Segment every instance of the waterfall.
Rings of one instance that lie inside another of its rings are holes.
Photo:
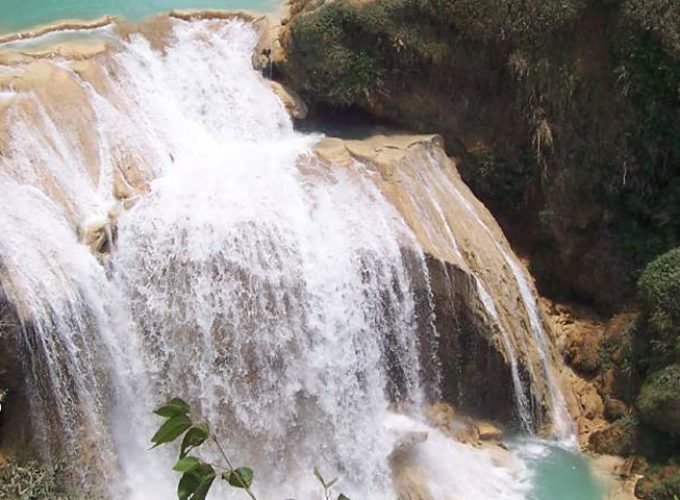
[[[513,277],[517,284],[521,300],[529,321],[530,328],[540,360],[542,374],[547,384],[551,405],[555,437],[562,441],[573,443],[575,433],[565,400],[557,384],[552,369],[551,355],[535,295],[536,295],[520,265],[498,241],[472,205],[460,192],[435,166],[433,170],[437,182],[447,186],[447,194],[452,195],[463,208],[465,212],[479,224],[490,237],[505,263],[510,269]],[[521,388],[515,362],[513,361],[513,379],[515,386],[518,405],[523,422],[531,422],[527,410],[528,404]],[[493,300],[478,280],[483,301],[492,318],[500,324]],[[503,332],[504,343],[513,360],[515,359],[512,346],[507,337],[507,332]],[[436,163],[436,159],[432,158],[431,163]]]
[[[519,266],[505,251],[503,254],[515,277],[530,321],[531,331],[539,347],[538,351],[540,356],[549,390],[553,412],[554,432],[558,439],[572,444],[575,440],[575,430],[563,395],[558,386],[551,369],[550,354],[537,302],[524,273]]]
[[[457,189],[448,180],[437,175],[438,166],[435,158],[430,158],[427,166],[417,165],[419,181],[425,188],[427,198],[415,196],[409,192],[410,201],[416,209],[419,218],[425,221],[434,219],[435,223],[424,225],[430,240],[435,239],[436,227],[442,227],[448,243],[453,251],[453,257],[460,262],[466,262],[442,204],[449,203],[452,196],[459,200],[463,199]],[[535,427],[528,400],[520,376],[516,350],[506,329],[500,320],[494,300],[487,290],[481,277],[470,268],[470,273],[474,276],[475,282],[481,302],[489,316],[499,327],[504,348],[509,358],[515,399],[519,418],[522,429],[527,432],[532,432]],[[486,227],[484,223],[477,217],[472,207],[465,201],[465,209],[474,216],[481,227]],[[443,193],[433,187],[444,188]],[[428,210],[428,205],[433,208],[432,213]]]
[[[520,499],[527,494],[526,471],[520,459],[500,466],[489,451],[459,444],[425,423],[422,409],[439,398],[436,315],[426,248],[418,230],[384,193],[369,167],[356,162],[350,167],[321,162],[312,150],[320,137],[296,133],[282,105],[250,63],[258,33],[241,21],[172,21],[166,33],[121,36],[106,50],[73,64],[60,59],[10,68],[35,87],[18,85],[0,94],[0,144],[0,285],[22,319],[33,415],[46,454],[63,452],[83,465],[79,479],[112,498],[173,498],[176,481],[172,449],[147,450],[156,422],[150,411],[169,396],[180,396],[190,401],[237,462],[253,466],[258,499],[316,498],[320,489],[310,472],[314,466],[341,479],[340,489],[354,499],[389,500],[396,496],[390,457],[403,433],[426,432],[429,439],[413,454],[434,499]],[[519,365],[533,346],[541,352],[556,424],[563,426],[559,390],[551,375],[549,350],[534,297],[522,271],[472,206],[454,221],[449,212],[452,200],[465,201],[457,187],[440,175],[435,160],[425,158],[415,167],[427,173],[425,199],[414,190],[407,196],[423,220],[426,239],[439,242],[447,259],[473,275],[479,299],[498,331],[509,362],[519,418],[526,430],[535,426]],[[494,243],[488,252],[504,255],[517,280],[507,298],[498,294],[490,262],[477,263],[472,239],[458,237],[463,222],[476,236],[480,228]],[[505,317],[513,298],[522,296],[531,327],[528,333]],[[97,256],[84,244],[95,237],[104,242]],[[215,498],[237,498],[239,494],[217,486]]]

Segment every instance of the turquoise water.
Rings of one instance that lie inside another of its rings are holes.
[[[249,10],[267,13],[277,11],[282,4],[282,0],[0,0],[0,34],[5,33],[26,30],[36,26],[46,24],[65,19],[73,19],[92,20],[107,14],[119,15],[132,20],[138,20],[156,13],[177,9],[204,8],[208,9]]]
[[[605,496],[605,488],[594,476],[588,459],[579,453],[554,443],[539,441],[519,441],[510,447],[523,458],[530,468],[532,477],[532,491],[529,496],[530,500],[603,500]]]

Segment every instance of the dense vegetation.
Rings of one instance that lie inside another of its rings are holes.
[[[279,69],[312,102],[336,107],[356,107],[415,130],[444,133],[450,152],[460,157],[465,180],[493,210],[518,245],[531,254],[534,271],[545,291],[551,295],[589,301],[609,311],[634,296],[636,279],[647,261],[680,243],[680,3],[674,0],[381,0],[369,2],[297,0],[286,44],[288,59]]]
[[[647,477],[637,485],[640,498],[674,500],[673,495],[680,496],[680,455],[678,451],[680,444],[680,299],[680,248],[676,248],[659,257],[646,266],[638,282],[640,310],[615,336],[606,340],[602,347],[602,392],[607,405],[614,407],[613,401],[627,402],[628,408],[621,412],[610,412],[605,416],[614,423],[608,427],[592,435],[590,441],[592,448],[598,451],[626,456],[639,455],[645,458],[641,470]]]
[[[640,279],[639,284],[644,314],[642,323],[639,328],[640,346],[638,356],[641,361],[639,368],[646,375],[637,402],[641,417],[645,422],[661,431],[680,437],[680,248],[676,248],[658,258],[648,265]]]
[[[7,463],[0,465],[0,498],[16,500],[69,500],[68,496],[59,488],[57,479],[59,474],[58,468],[44,467],[34,462],[30,462],[25,464]]]

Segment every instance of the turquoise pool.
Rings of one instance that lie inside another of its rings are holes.
[[[530,470],[532,490],[527,500],[603,500],[605,496],[605,487],[598,478],[594,475],[588,458],[573,450],[548,441],[530,440],[519,440],[511,445],[511,450],[523,458]]]
[[[178,9],[204,8],[209,9],[248,10],[269,13],[277,11],[283,5],[283,0],[0,0],[0,34],[25,30],[38,26],[66,19],[73,19],[92,20],[107,14],[119,15],[132,20],[138,20],[155,13]]]

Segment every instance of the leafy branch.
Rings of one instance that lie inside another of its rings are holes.
[[[211,432],[207,423],[194,423],[190,416],[191,406],[180,398],[173,398],[153,412],[165,420],[151,439],[154,448],[177,440],[183,436],[180,447],[179,459],[172,469],[182,474],[178,485],[177,494],[179,500],[204,500],[217,477],[233,487],[242,490],[253,500],[258,500],[251,489],[255,472],[249,467],[234,467],[221,444]],[[226,463],[226,467],[207,462],[189,454],[210,439],[214,443]],[[338,479],[326,481],[316,466],[312,472],[323,488],[324,500],[331,500],[332,490]],[[351,500],[341,493],[336,500]]]

